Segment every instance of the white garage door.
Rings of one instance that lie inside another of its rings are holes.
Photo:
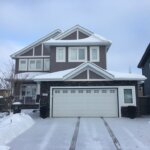
[[[65,88],[67,89],[54,89],[53,92],[53,103],[52,101],[53,107],[52,105],[53,113],[53,117],[79,117],[77,116],[84,117],[117,117],[118,115],[118,111],[117,94],[117,90],[115,89],[69,89]]]

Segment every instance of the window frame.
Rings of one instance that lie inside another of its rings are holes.
[[[50,69],[50,59],[48,58],[44,58],[43,61],[43,71],[49,71]],[[45,69],[45,65],[46,67],[45,63],[48,59],[49,62],[48,67],[48,69]]]
[[[56,47],[56,62],[66,62],[66,47]],[[58,54],[60,50],[63,50],[63,58],[64,59],[60,60],[59,61]]]
[[[19,59],[19,71],[27,71],[27,65],[28,67],[27,63],[27,59]],[[21,61],[25,61],[25,66],[24,69],[21,65]]]
[[[98,46],[91,46],[90,49],[90,62],[99,62],[100,60],[100,47]],[[92,56],[92,50],[95,49],[97,50],[97,59],[93,59]]]
[[[68,62],[86,62],[87,60],[87,47],[69,47],[68,50]],[[71,53],[72,49],[73,49],[76,48],[77,52],[77,60],[71,60]],[[81,60],[79,58],[79,51],[81,48],[84,49],[85,57],[85,59]]]
[[[28,70],[31,71],[43,71],[43,59],[30,59],[28,61]],[[37,64],[36,64],[38,60],[42,61],[41,62],[41,68],[37,69],[37,65],[36,67]],[[34,68],[31,68],[30,63],[32,61],[36,62],[35,63],[35,64]]]
[[[127,88],[125,89],[124,90],[124,103],[127,104],[133,104],[133,93],[132,89],[128,88],[130,89]],[[125,94],[125,90],[130,90],[131,92],[131,102],[126,102],[129,100],[126,99]],[[126,101],[126,100],[127,100],[127,101]]]

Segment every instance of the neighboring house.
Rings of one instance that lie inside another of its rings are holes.
[[[0,89],[0,96],[5,97],[9,97],[10,95],[10,90],[8,89]]]
[[[20,100],[28,101],[36,101],[40,98],[40,104],[49,106],[49,113],[50,117],[75,117],[79,116],[92,117],[97,117],[101,116],[106,117],[116,117],[121,116],[121,107],[131,105],[136,106],[137,94],[137,82],[145,79],[145,77],[141,75],[131,74],[126,73],[126,74],[114,72],[107,70],[107,53],[111,45],[110,41],[78,25],[77,25],[64,32],[57,30],[45,37],[12,55],[11,56],[16,62],[16,80],[14,92],[15,96]]]
[[[140,61],[138,65],[139,66],[137,67],[142,69],[142,74],[147,78],[144,83],[144,95],[146,96],[150,96],[150,43],[147,48]]]

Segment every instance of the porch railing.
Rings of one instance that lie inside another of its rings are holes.
[[[36,96],[15,96],[14,98],[14,102],[20,102],[22,104],[35,104],[40,103],[36,101]]]

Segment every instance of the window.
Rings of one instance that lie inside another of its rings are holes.
[[[22,85],[21,90],[21,94],[22,98],[28,97],[32,97],[32,99],[35,99],[36,97],[36,90],[37,86],[35,85]]]
[[[69,62],[82,62],[87,60],[87,48],[85,47],[69,47]]]
[[[65,47],[57,47],[56,50],[56,62],[65,62],[66,60],[66,56],[65,58],[66,52],[66,51]]]
[[[42,70],[43,66],[43,64],[42,59],[29,59],[29,70],[32,71],[30,70],[34,71],[38,70]]]
[[[100,57],[99,52],[99,47],[90,47],[90,61],[94,62],[98,62]]]
[[[124,89],[124,102],[127,103],[132,103],[133,102],[132,93],[132,89]]]
[[[96,90],[95,88],[94,93],[99,93],[99,90]]]
[[[48,59],[44,59],[44,71],[49,71],[50,69],[50,60]]]
[[[107,93],[107,91],[108,90],[104,89],[103,88],[102,93]]]
[[[86,93],[91,93],[91,90],[87,89],[89,90],[86,90]]]
[[[115,91],[116,90],[112,89],[111,88],[110,93],[115,93]]]
[[[27,69],[27,59],[19,59],[19,71],[26,71]]]

